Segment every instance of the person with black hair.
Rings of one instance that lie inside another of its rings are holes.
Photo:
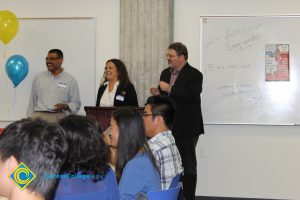
[[[96,102],[96,106],[107,107],[114,106],[118,107],[125,106],[133,106],[138,107],[138,103],[137,96],[134,86],[131,82],[125,65],[121,60],[117,59],[111,59],[106,62],[104,77],[104,82],[100,86],[98,90],[97,98]]]
[[[58,174],[66,159],[68,145],[65,136],[64,131],[60,126],[46,123],[46,122],[39,120],[34,121],[30,119],[23,119],[8,125],[0,135],[0,195],[8,197],[9,200],[43,200],[51,196],[55,188],[57,181],[56,179],[46,179],[43,174]],[[12,178],[18,185],[14,184]],[[23,190],[22,190],[18,187],[23,187]],[[28,169],[24,167],[26,165]],[[29,184],[26,186],[23,184]],[[34,178],[33,173],[36,177]]]
[[[149,138],[148,143],[151,150],[153,154],[156,159],[160,172],[160,178],[161,186],[163,190],[168,189],[174,177],[181,174],[183,171],[180,154],[177,147],[171,130],[175,119],[175,112],[176,114],[175,106],[172,100],[165,96],[158,95],[156,96],[150,96],[147,100],[144,111],[144,122],[145,126],[146,134]]]
[[[64,128],[67,141],[69,145],[68,155],[65,163],[62,168],[61,173],[60,180],[54,196],[53,200],[65,200],[69,199],[92,200],[96,199],[111,200],[119,200],[119,192],[115,174],[108,164],[109,156],[109,149],[103,139],[101,128],[95,119],[90,117],[75,115],[69,115],[58,122]]]
[[[79,92],[78,84],[76,80],[72,75],[68,73],[62,68],[63,58],[63,52],[59,49],[51,49],[48,53],[47,57],[45,58],[46,64],[48,70],[41,73],[36,76],[32,84],[32,89],[28,107],[27,112],[27,116],[34,119],[39,118],[49,122],[56,122],[68,114],[75,113],[80,109],[81,103],[80,99]]]
[[[161,190],[159,172],[156,166],[156,162],[147,143],[147,139],[145,133],[144,123],[141,115],[135,108],[124,107],[120,108],[113,112],[111,120],[111,127],[112,145],[116,147],[116,163],[115,168],[117,179],[119,183],[120,199],[136,199],[140,193],[146,193],[150,191]]]

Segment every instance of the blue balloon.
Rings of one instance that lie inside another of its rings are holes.
[[[24,80],[28,73],[28,63],[25,57],[24,57],[20,55],[13,55],[7,60],[6,65],[6,72],[9,78],[12,82],[14,85],[14,87],[17,87],[20,83],[20,82]]]

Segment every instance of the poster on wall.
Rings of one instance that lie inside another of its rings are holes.
[[[289,44],[266,44],[265,47],[265,80],[268,81],[289,81],[290,79],[289,66]]]

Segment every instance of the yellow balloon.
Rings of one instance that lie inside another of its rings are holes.
[[[0,11],[0,40],[5,44],[7,44],[14,38],[18,31],[19,25],[18,19],[15,14],[9,11],[5,10],[4,11]]]

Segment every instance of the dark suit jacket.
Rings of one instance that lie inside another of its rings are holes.
[[[138,103],[137,96],[134,86],[130,83],[125,89],[121,90],[119,85],[118,89],[117,87],[116,93],[114,99],[114,106],[118,107],[127,106],[133,106],[138,107]],[[100,101],[103,94],[107,86],[107,84],[99,87],[97,96],[96,105],[96,106],[100,106]],[[119,100],[115,97],[120,96],[124,97],[124,100]]]
[[[202,87],[203,77],[202,73],[187,63],[181,70],[170,92],[169,97],[175,102],[176,108],[176,116],[175,123],[173,129],[173,135],[176,137],[182,137],[197,136],[204,133],[202,113],[201,110],[201,100],[200,95],[202,91]],[[169,68],[163,70],[161,74],[160,80],[170,84],[171,73]],[[160,91],[162,95],[168,95],[168,93]]]

